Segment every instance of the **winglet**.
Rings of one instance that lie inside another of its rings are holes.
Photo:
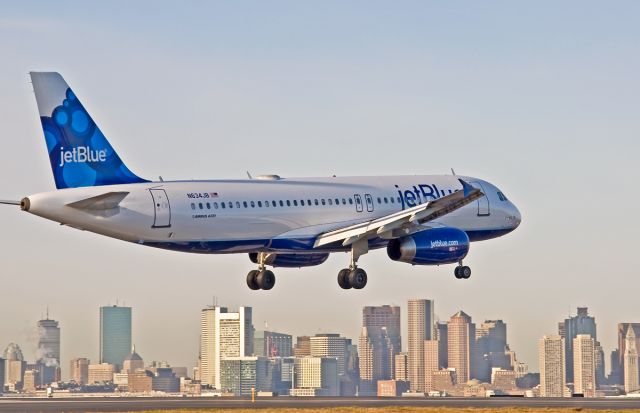
[[[463,188],[463,194],[466,198],[475,188],[468,183],[461,179],[458,179],[461,184],[462,184]]]

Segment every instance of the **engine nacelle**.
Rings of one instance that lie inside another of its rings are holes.
[[[456,228],[433,228],[400,238],[391,240],[387,246],[387,255],[393,260],[419,265],[436,265],[460,262],[467,254],[469,249],[469,237],[465,232]]]
[[[265,261],[265,264],[275,267],[280,267],[295,268],[319,265],[323,263],[328,259],[329,253],[301,254],[296,253],[290,254],[281,254],[269,253]],[[249,253],[249,257],[252,262],[258,264],[258,253]]]

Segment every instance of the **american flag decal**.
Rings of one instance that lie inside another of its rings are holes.
[[[209,194],[211,198],[216,198],[218,197],[218,193],[216,192],[213,192],[209,193]]]

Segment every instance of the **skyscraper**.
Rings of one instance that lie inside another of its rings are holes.
[[[114,305],[100,307],[100,357],[99,364],[105,363],[115,365],[118,371],[122,367],[124,359],[127,357],[132,347],[132,308]]]
[[[238,312],[231,313],[224,307],[213,306],[201,310],[201,372],[201,383],[213,386],[217,389],[221,389],[220,372],[221,360],[230,357],[245,357],[253,354],[253,336],[252,313],[251,307],[239,307]]]
[[[375,361],[381,363],[379,380],[384,379],[391,379],[394,375],[394,358],[401,350],[401,326],[400,307],[396,306],[382,305],[384,306],[367,306],[363,308],[363,317],[362,326],[367,328],[368,334],[372,338],[374,346],[378,347],[383,354],[382,358]]]
[[[377,391],[377,383],[381,376],[381,362],[385,355],[380,347],[375,345],[374,340],[369,333],[367,327],[362,327],[358,343],[359,368],[360,380],[359,395],[364,396],[375,396]]]
[[[348,345],[350,344],[350,340],[337,334],[317,334],[314,336],[310,337],[310,348],[311,356],[316,357],[323,357],[336,358],[337,362],[338,376],[344,376],[346,373],[346,362]]]
[[[588,315],[588,307],[578,307],[576,316],[565,319],[564,322],[559,324],[559,333],[561,337],[565,339],[565,357],[566,383],[573,383],[574,379],[573,364],[573,339],[575,339],[578,334],[587,334],[597,341],[595,318]]]
[[[58,321],[49,319],[47,313],[47,318],[43,320],[38,320],[37,325],[38,343],[36,351],[36,362],[39,372],[37,385],[44,386],[61,380],[60,373],[60,330]]]
[[[292,335],[269,331],[254,331],[254,356],[275,357],[290,357],[292,354]]]
[[[563,397],[566,384],[566,380],[565,347],[563,338],[558,335],[556,336],[545,336],[539,340],[539,357],[540,379],[540,397]]]
[[[26,370],[27,364],[24,360],[23,354],[19,346],[14,343],[10,343],[5,350],[4,354],[5,364],[5,370],[4,379],[5,385],[14,386],[18,383],[22,383],[24,378],[24,374]]]
[[[293,350],[293,355],[296,357],[303,357],[311,355],[310,338],[309,336],[298,336],[296,340],[296,344]]]
[[[408,370],[408,353],[402,352],[395,356],[395,366],[394,371],[395,371],[394,375],[396,380],[409,381]]]
[[[636,345],[636,340],[635,329],[630,325],[627,330],[626,337],[624,360],[624,384],[625,392],[629,393],[640,389],[638,359],[638,353]]]
[[[589,334],[578,334],[574,340],[573,347],[574,393],[582,394],[586,397],[595,397],[596,386],[595,377],[595,341]]]
[[[612,379],[619,384],[623,384],[625,375],[624,374],[624,361],[626,346],[626,337],[629,327],[634,330],[636,349],[640,349],[640,323],[618,323],[617,328],[618,350],[617,354],[618,358],[617,364],[614,364],[612,359]]]
[[[477,379],[487,382],[490,381],[491,374],[493,367],[508,369],[512,367],[509,357],[506,353],[507,345],[507,331],[506,324],[501,320],[485,320],[476,330],[476,347]]]
[[[434,338],[438,340],[439,346],[438,352],[439,356],[439,363],[440,369],[448,368],[448,324],[445,322],[436,322],[434,330],[435,336]]]
[[[463,384],[470,380],[474,375],[474,362],[473,357],[475,353],[475,324],[472,323],[471,317],[461,310],[452,316],[448,324],[448,367],[456,370],[456,383]]]
[[[70,365],[70,379],[75,382],[79,384],[83,385],[88,383],[88,367],[90,363],[90,360],[86,358],[76,358],[71,360]]]
[[[434,304],[432,300],[422,299],[410,299],[408,303],[408,369],[411,391],[418,392],[423,392],[425,387],[424,366],[424,340],[433,340],[434,312]]]
[[[427,393],[434,390],[433,383],[433,373],[440,370],[439,345],[438,340],[425,340],[424,345],[424,362],[425,364],[424,369],[425,383],[425,387],[423,391]]]

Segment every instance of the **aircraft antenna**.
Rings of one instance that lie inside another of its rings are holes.
[[[162,177],[163,176],[159,176],[159,180],[160,182],[164,182],[164,181]]]
[[[246,171],[246,173],[249,179],[253,179],[249,171]]]
[[[456,175],[456,174],[453,168],[451,168],[452,175]]]

